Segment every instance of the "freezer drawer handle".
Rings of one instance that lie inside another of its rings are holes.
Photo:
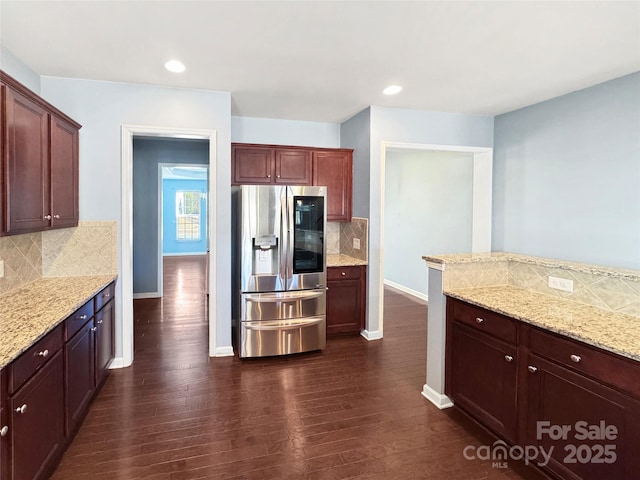
[[[317,319],[319,320],[300,322],[283,325],[245,325],[246,330],[261,330],[265,331],[278,330],[286,330],[297,329],[301,327],[307,327],[317,325],[323,322],[325,319]]]
[[[301,300],[309,300],[320,296],[324,294],[326,290],[321,290],[317,291],[301,291],[288,295],[276,296],[261,294],[254,294],[244,295],[245,299],[254,302],[261,303],[287,302]]]

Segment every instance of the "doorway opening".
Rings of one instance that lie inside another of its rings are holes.
[[[208,185],[215,186],[216,156],[216,132],[212,130],[189,129],[127,125],[122,125],[122,148],[121,181],[122,189],[121,262],[120,277],[122,288],[122,314],[121,331],[115,333],[122,338],[122,364],[117,366],[124,367],[133,363],[134,349],[133,341],[134,333],[133,329],[134,257],[134,196],[133,167],[134,139],[143,138],[169,141],[174,140],[199,140],[205,142],[208,155]],[[209,335],[209,355],[214,356],[216,345],[216,274],[215,254],[210,257],[207,279],[210,293],[207,300]],[[207,195],[206,221],[208,226],[208,248],[212,253],[215,249],[216,227],[216,208],[214,195]],[[158,186],[157,166],[153,165],[150,177],[156,190]],[[145,243],[150,248],[161,248],[159,239]],[[158,271],[157,251],[149,270]],[[159,203],[156,199],[153,203],[154,212],[153,217],[158,218],[157,212]],[[155,273],[156,293],[162,290],[157,288],[157,282],[162,279]],[[159,229],[155,227],[151,230],[156,233]]]

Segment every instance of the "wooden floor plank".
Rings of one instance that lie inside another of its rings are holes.
[[[322,352],[260,359],[209,358],[203,257],[165,257],[164,298],[134,301],[135,362],[131,367],[112,371],[52,479],[57,480],[110,480],[263,479],[466,479],[537,480],[545,478],[533,468],[514,463],[506,469],[493,469],[490,462],[465,460],[463,450],[466,445],[490,445],[496,439],[455,409],[440,411],[420,395],[425,376],[426,354],[426,304],[391,289],[385,290],[384,339],[370,342],[359,336],[331,338]]]

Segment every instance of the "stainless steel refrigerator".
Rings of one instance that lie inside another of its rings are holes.
[[[308,186],[270,186],[242,185],[236,193],[236,270],[235,301],[237,346],[240,357],[256,357],[288,354],[323,349],[326,343],[326,187]]]

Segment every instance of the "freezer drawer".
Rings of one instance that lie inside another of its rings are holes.
[[[325,315],[315,317],[291,320],[276,320],[252,322],[240,322],[239,333],[239,354],[240,358],[249,357],[257,357],[281,355],[304,352],[322,349],[326,346],[326,334]]]
[[[326,312],[326,288],[319,289],[285,292],[255,293],[241,294],[241,310],[240,321],[273,320],[294,319],[298,318],[324,316]]]

